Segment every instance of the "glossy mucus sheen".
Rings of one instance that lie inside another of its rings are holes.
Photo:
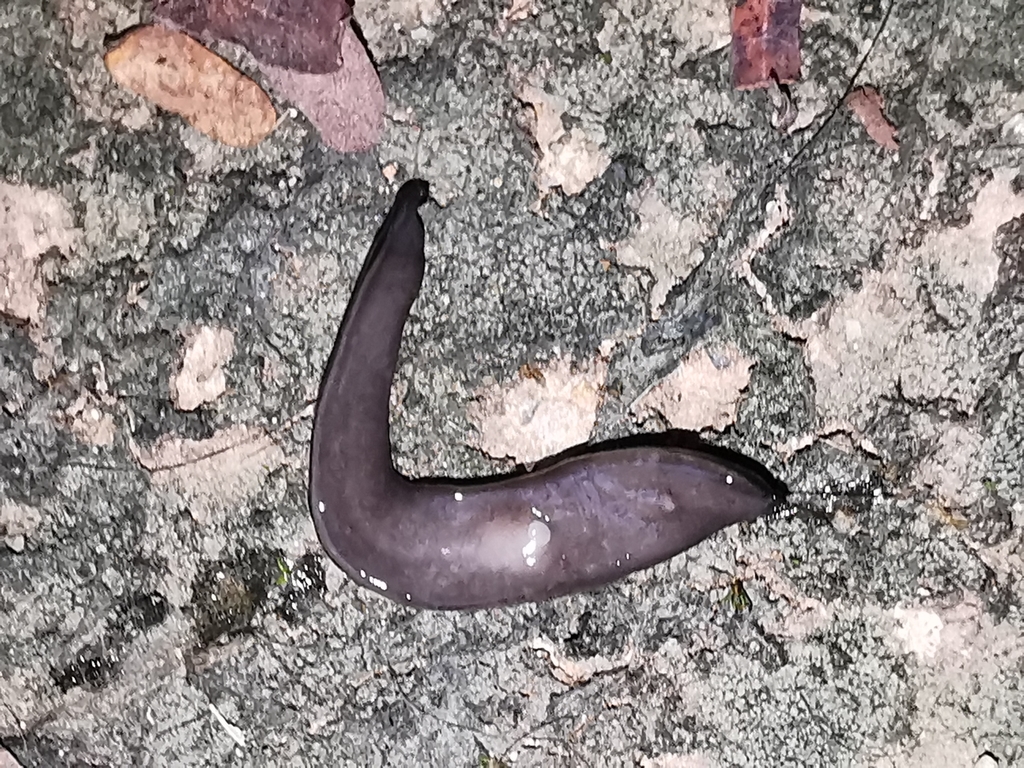
[[[469,482],[407,479],[393,467],[388,402],[403,329],[424,274],[424,227],[417,210],[429,198],[426,181],[412,180],[403,185],[376,236],[358,278],[322,380],[313,425],[310,464],[310,507],[319,539],[330,558],[358,583],[406,605],[437,609],[469,609],[538,601],[595,588],[670,558],[729,525],[755,519],[773,510],[781,487],[753,462],[731,460],[710,449],[647,445],[584,452],[532,472]]]

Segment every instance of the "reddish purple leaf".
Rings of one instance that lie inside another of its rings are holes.
[[[870,138],[883,147],[894,151],[899,149],[899,144],[896,137],[897,129],[884,115],[884,100],[878,91],[872,86],[861,86],[851,92],[846,99],[846,103],[864,126]]]
[[[341,46],[345,66],[335,72],[324,74],[308,74],[266,64],[261,69],[273,87],[300,109],[320,132],[324,143],[342,152],[362,151],[376,145],[383,129],[383,117],[386,105],[381,82],[366,51],[356,35],[346,22],[343,26]]]
[[[347,0],[152,0],[155,14],[206,42],[215,39],[229,40],[245,46],[259,61],[302,72],[322,74],[338,70],[342,62],[341,42],[344,22],[351,16],[351,6]]]

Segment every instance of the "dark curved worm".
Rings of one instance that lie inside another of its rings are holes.
[[[537,601],[598,587],[677,555],[730,524],[752,520],[773,511],[782,491],[764,470],[726,459],[708,449],[650,446],[589,451],[533,472],[473,482],[413,481],[400,474],[393,466],[389,424],[389,396],[404,326],[424,273],[424,226],[417,209],[429,198],[428,183],[414,179],[404,184],[373,242],[354,289],[321,383],[312,432],[309,499],[317,533],[326,552],[354,581],[403,604],[434,609],[468,609]]]

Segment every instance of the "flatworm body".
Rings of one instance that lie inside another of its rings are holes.
[[[356,582],[403,604],[434,609],[469,609],[536,601],[596,588],[670,558],[729,525],[762,517],[774,509],[783,487],[751,460],[729,458],[715,450],[652,445],[589,451],[532,472],[468,482],[406,479],[393,466],[389,423],[389,397],[405,321],[421,286],[424,269],[424,228],[417,209],[429,198],[427,182],[413,180],[404,184],[374,240],[355,287],[323,377],[315,413],[311,446],[309,501],[318,536],[327,554]]]

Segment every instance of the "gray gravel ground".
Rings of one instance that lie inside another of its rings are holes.
[[[0,158],[10,242],[40,242],[43,304],[29,322],[0,321],[0,722],[0,766],[394,765],[399,766],[1024,766],[1024,287],[1024,16],[1014,2],[952,3],[827,0],[804,9],[804,80],[793,88],[797,124],[779,132],[770,94],[731,89],[722,3],[697,0],[536,0],[536,14],[504,22],[502,3],[378,0],[356,10],[388,94],[390,118],[377,150],[351,157],[329,151],[301,116],[292,115],[255,151],[228,150],[116,88],[101,65],[103,38],[139,21],[139,7],[114,0],[6,0],[0,10]],[[383,172],[428,178],[441,204],[426,208],[429,271],[404,341],[395,414],[396,453],[410,474],[481,475],[501,466],[469,448],[466,404],[483,382],[513,383],[520,367],[566,353],[590,361],[603,341],[616,339],[594,439],[664,426],[630,419],[628,405],[700,344],[734,343],[756,364],[733,426],[708,438],[761,459],[791,485],[794,501],[778,518],[720,534],[681,557],[595,593],[510,609],[450,615],[407,610],[354,587],[320,554],[304,502],[310,403],[355,274],[395,188]],[[558,100],[565,129],[579,128],[610,162],[578,195],[555,190],[537,207],[536,152],[518,95],[527,80]],[[669,290],[657,320],[651,318],[652,269],[620,264],[609,245],[626,241],[641,227],[635,199],[653,193],[702,236],[703,264]],[[175,409],[169,386],[190,328],[227,328],[235,335],[223,396],[191,413]],[[232,428],[252,450],[159,473],[140,466],[139,452],[174,437],[203,441]],[[898,153],[876,146],[841,100],[860,83],[877,87],[902,141]],[[29,229],[11,236],[18,200]]]

